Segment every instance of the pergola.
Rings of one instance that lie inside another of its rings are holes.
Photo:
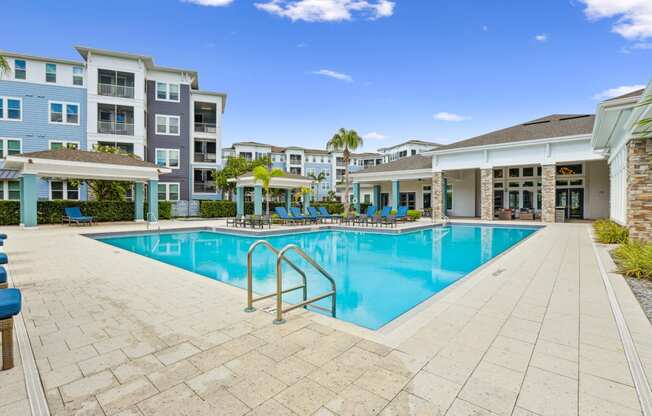
[[[152,222],[158,222],[158,195],[157,191],[159,175],[172,172],[168,169],[125,155],[67,149],[34,152],[7,156],[3,169],[11,169],[17,171],[17,175],[20,179],[20,222],[23,227],[37,227],[38,178],[54,178],[83,180],[87,179],[96,180],[109,180],[135,182],[134,200],[135,204],[134,221],[144,221],[144,184],[148,183],[148,210],[147,221]]]
[[[254,215],[263,215],[263,187],[261,182],[255,179],[253,173],[249,172],[242,175],[236,178],[229,179],[228,182],[236,182],[236,213],[238,217],[244,215],[244,199],[245,195],[244,188],[249,187],[254,189]],[[313,183],[312,179],[307,177],[290,173],[285,173],[284,176],[276,177],[272,177],[270,181],[270,189],[285,189],[286,203],[288,210],[292,202],[292,190],[299,188],[306,187],[310,188]],[[304,208],[310,207],[311,193],[307,193],[304,197]]]

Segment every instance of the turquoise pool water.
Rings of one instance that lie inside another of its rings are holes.
[[[537,228],[526,228],[453,225],[396,235],[332,230],[265,237],[278,250],[290,243],[296,244],[319,263],[335,278],[337,286],[337,318],[371,329],[377,329],[409,310],[535,232]],[[203,231],[130,236],[102,237],[97,240],[242,288],[246,288],[246,255],[250,245],[260,238]],[[254,257],[254,290],[258,293],[272,293],[275,289],[275,256],[263,247],[259,247]],[[308,277],[309,296],[317,295],[329,289],[329,284],[322,276],[295,253],[290,253],[289,258],[304,269]],[[288,266],[284,266],[285,288],[299,283],[299,275]],[[299,292],[283,298],[290,303],[299,301]],[[324,299],[320,305],[329,307],[330,299]],[[243,292],[243,308],[247,298]]]

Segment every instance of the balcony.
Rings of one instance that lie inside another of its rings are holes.
[[[134,124],[122,123],[116,122],[112,122],[98,121],[98,133],[103,134],[123,135],[128,136],[134,136]]]
[[[290,164],[293,165],[301,165],[302,163],[302,159],[301,155],[290,155]]]
[[[194,130],[195,132],[206,133],[214,134],[217,132],[216,125],[215,123],[199,123],[195,122],[194,125]]]
[[[200,182],[195,182],[193,188],[194,193],[216,193],[216,187],[214,183]]]
[[[98,104],[98,122],[97,129],[98,133],[103,134],[130,136],[134,136],[134,107],[104,104]]]
[[[194,169],[193,174],[194,181],[193,182],[193,193],[216,193],[217,191],[215,182],[213,174],[213,170],[209,169]]]
[[[134,87],[125,86],[110,84],[106,84],[98,83],[98,95],[117,97],[124,98],[134,98]]]
[[[217,108],[215,103],[195,102],[194,105],[194,131],[200,133],[217,134]]]
[[[135,77],[133,73],[129,73],[102,69],[98,69],[98,95],[126,98],[134,98],[134,83]]]
[[[214,163],[217,161],[216,154],[217,149],[216,146],[216,142],[212,141],[196,140],[194,142],[194,162],[201,163]]]

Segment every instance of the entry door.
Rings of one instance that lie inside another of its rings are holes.
[[[495,190],[494,193],[494,207],[495,213],[497,213],[504,208],[504,191],[502,190]]]
[[[424,192],[423,195],[423,208],[424,210],[432,208],[431,207],[431,192]]]
[[[558,189],[556,192],[556,208],[563,208],[565,212],[565,217],[568,219],[583,219],[584,195],[584,189]]]

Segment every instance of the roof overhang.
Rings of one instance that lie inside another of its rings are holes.
[[[389,180],[411,180],[427,178],[432,178],[432,168],[426,168],[424,169],[403,170],[385,171],[362,173],[350,173],[353,183],[376,182],[385,182]]]
[[[120,181],[141,182],[152,180],[158,180],[160,174],[164,174],[171,173],[171,169],[159,167],[147,167],[100,163],[96,163],[62,160],[16,156],[9,155],[6,159],[2,169],[10,169],[18,171],[19,175],[26,174],[33,174],[42,177],[53,177],[58,178],[81,179],[114,180]]]
[[[305,187],[310,187],[314,181],[308,178],[300,178],[279,176],[281,177],[272,177],[270,181],[270,188],[283,189],[291,189]],[[232,178],[228,180],[229,184],[235,182],[237,187],[253,187],[257,185],[262,185],[262,182],[257,180],[251,175],[244,175],[237,178]]]

